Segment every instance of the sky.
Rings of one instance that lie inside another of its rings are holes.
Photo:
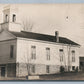
[[[59,36],[64,37],[66,37],[80,44],[81,45],[80,52],[81,53],[80,56],[83,56],[84,54],[83,50],[84,48],[84,4],[80,3],[82,4],[15,4],[15,7],[19,8],[19,16],[20,20],[22,18],[26,18],[31,19],[31,20],[34,24],[34,26],[32,30],[34,32],[46,34],[55,35],[55,31],[59,31]],[[1,8],[5,5],[1,4],[0,5]]]
[[[16,3],[14,4],[19,3],[84,3],[84,0],[0,0],[0,3]]]

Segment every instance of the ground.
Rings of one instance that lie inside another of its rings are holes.
[[[64,73],[60,74],[48,75],[44,75],[40,76],[40,79],[38,79],[42,81],[51,80],[49,81],[54,80],[58,80],[56,81],[60,80],[58,81],[63,80],[65,81],[70,80],[68,81],[73,80],[77,80],[75,81],[80,80],[84,80],[84,72],[81,72],[77,73]],[[26,77],[22,78],[17,78],[11,77],[5,78],[7,77],[3,78],[5,77],[1,77],[0,80],[26,80],[27,81]],[[38,81],[38,80],[37,79],[37,81]]]
[[[65,80],[63,81],[72,80],[84,80],[84,72],[80,72],[78,73],[65,73],[53,75],[48,75],[50,76],[46,75],[48,76],[42,76],[41,75],[40,80]]]

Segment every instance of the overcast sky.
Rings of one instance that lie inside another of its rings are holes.
[[[83,53],[84,47],[83,48],[84,44],[84,4],[21,4],[21,5],[19,4],[14,6],[19,7],[19,11],[21,12],[20,15],[20,17],[25,17],[23,16],[30,18],[33,23],[34,23],[34,27],[32,31],[35,32],[41,33],[54,35],[55,33],[55,31],[59,31],[59,35],[63,37],[66,37],[78,43],[82,46],[80,50],[82,56],[83,54],[84,56],[84,51]],[[0,7],[3,7],[2,3],[1,5],[0,3]]]

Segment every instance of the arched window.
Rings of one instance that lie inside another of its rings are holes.
[[[15,22],[16,20],[16,15],[14,13],[13,16],[12,21]]]
[[[9,18],[7,14],[5,17],[5,22],[8,22],[9,20]]]

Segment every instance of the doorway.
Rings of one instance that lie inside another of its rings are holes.
[[[5,67],[1,67],[1,76],[4,77],[5,77]]]

